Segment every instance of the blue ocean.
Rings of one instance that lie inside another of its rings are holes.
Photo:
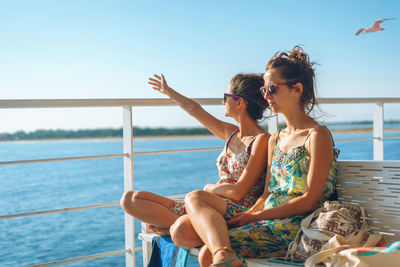
[[[25,266],[124,249],[124,218],[122,209],[118,206],[78,211],[41,215],[0,220],[0,266]],[[112,158],[46,163],[37,163],[0,166],[0,215],[38,211],[107,203],[119,201],[123,191],[123,158]],[[200,189],[207,183],[216,183],[218,176],[215,161],[220,151],[197,152],[134,156],[134,189],[150,191],[164,195],[182,194],[195,189]],[[0,143],[0,161],[6,161],[61,157],[113,154],[123,153],[121,141],[99,140],[72,140],[70,141],[34,141],[4,142]],[[134,152],[147,151],[213,147],[223,147],[223,141],[216,138],[198,138],[134,140]],[[337,142],[336,146],[342,150],[339,159],[344,160],[359,159],[372,160],[372,141],[359,141],[357,142]],[[63,266],[125,266],[125,255],[116,255],[107,257],[66,264]],[[400,160],[400,139],[387,139],[385,143],[385,160]],[[356,134],[334,134],[335,139],[370,137],[372,133],[360,133]],[[137,252],[136,265],[142,266],[141,252]],[[188,266],[198,266],[196,259],[191,258]],[[399,136],[400,132],[390,132],[386,136]],[[136,221],[136,231],[140,231],[140,224]],[[141,246],[141,242],[136,239],[136,246]]]

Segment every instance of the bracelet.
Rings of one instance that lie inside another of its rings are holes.
[[[214,251],[212,255],[215,256],[215,254],[221,250],[225,250],[233,253],[236,254],[234,250],[228,247],[223,247],[221,248],[220,248],[215,251]]]

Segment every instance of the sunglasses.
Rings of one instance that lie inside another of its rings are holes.
[[[238,99],[243,98],[244,101],[247,105],[248,103],[248,101],[242,97],[237,95],[226,93],[224,93],[224,97],[223,100],[225,104],[227,100],[227,97],[232,97],[234,99]]]
[[[263,97],[265,97],[267,93],[267,92],[271,94],[275,94],[276,92],[277,87],[281,85],[292,85],[296,83],[297,82],[287,82],[285,83],[276,83],[268,85],[267,88],[264,86],[261,87],[260,90]]]

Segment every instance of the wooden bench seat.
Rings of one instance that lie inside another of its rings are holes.
[[[368,229],[385,235],[388,240],[400,240],[400,161],[338,161],[337,189],[339,202],[354,204],[364,207]],[[147,266],[148,261],[151,253],[151,243],[152,239],[155,235],[145,233],[142,226],[142,231],[139,235],[143,245],[143,266]],[[268,259],[255,258],[246,260],[248,267],[257,267],[272,266],[277,267],[290,265],[268,262]],[[198,249],[192,249],[189,254],[193,256],[198,256]]]

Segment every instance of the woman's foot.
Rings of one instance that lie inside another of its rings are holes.
[[[164,228],[158,227],[157,226],[148,224],[147,227],[147,231],[152,232],[158,235],[163,236],[170,236],[170,232],[168,228]]]
[[[213,262],[214,263],[209,266],[224,267],[238,267],[243,266],[243,262],[238,258],[234,252],[226,249],[220,249],[214,254],[213,258]]]

